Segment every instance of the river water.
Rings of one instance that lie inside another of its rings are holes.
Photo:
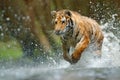
[[[84,53],[81,58],[81,59],[77,64],[73,65],[71,65],[62,59],[61,59],[59,63],[58,63],[53,60],[53,64],[45,64],[41,66],[42,65],[32,66],[20,66],[9,63],[7,64],[6,62],[6,66],[4,65],[0,65],[1,66],[0,71],[0,80],[120,80],[120,67],[119,69],[120,63],[120,41],[118,38],[119,35],[112,34],[114,33],[108,29],[110,29],[117,30],[117,32],[119,27],[114,27],[113,23],[114,23],[115,18],[113,14],[112,20],[111,20],[108,22],[103,24],[102,22],[101,25],[102,23],[101,27],[103,30],[105,38],[104,39],[102,50],[102,56],[101,58],[97,58],[92,54],[88,52]],[[5,67],[8,66],[10,67]]]

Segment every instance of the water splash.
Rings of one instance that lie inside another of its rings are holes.
[[[112,16],[112,20],[110,20],[110,21],[106,23],[101,25],[102,30],[103,28],[105,38],[104,39],[102,51],[102,55],[103,53],[101,60],[98,60],[98,63],[96,63],[97,66],[95,67],[116,67],[120,66],[120,43],[119,45],[120,41],[120,39],[119,41],[118,36],[114,35],[113,32],[112,32],[108,30],[107,31],[106,33],[106,29],[110,28],[111,29],[116,30],[118,29],[114,27],[116,26],[112,25],[114,24],[116,19],[115,18],[116,14],[113,14]]]
[[[97,68],[104,67],[119,67],[120,65],[120,40],[118,38],[119,34],[118,36],[114,35],[112,31],[110,30],[118,30],[116,26],[114,25],[116,20],[115,16],[117,16],[117,14],[113,14],[111,17],[111,21],[110,19],[109,22],[103,23],[101,20],[101,27],[103,31],[104,35],[104,39],[102,49],[102,56],[101,58],[97,58],[96,59],[95,54],[92,54],[88,52],[83,53],[81,58],[79,62],[73,66],[72,64],[73,69],[74,68],[78,68],[83,67],[81,68],[85,67],[83,68],[87,67],[86,68],[96,67],[94,68],[99,67]],[[56,67],[60,68],[64,68],[71,67],[71,65],[63,60],[62,60],[59,65],[59,66]]]

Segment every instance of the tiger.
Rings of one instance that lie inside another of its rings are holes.
[[[54,33],[59,36],[60,36],[61,41],[62,45],[63,54],[63,58],[71,64],[75,64],[76,63],[80,60],[81,56],[81,55],[85,50],[85,49],[89,47],[90,44],[94,44],[94,49],[93,49],[97,54],[101,56],[102,43],[103,43],[104,36],[101,27],[100,29],[100,25],[93,19],[89,17],[81,15],[81,14],[75,11],[64,9],[65,10],[51,11],[52,20],[54,28]],[[74,49],[74,50],[70,56],[70,47],[73,47]]]

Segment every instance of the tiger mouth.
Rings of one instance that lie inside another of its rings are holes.
[[[58,30],[54,32],[56,33],[54,34],[59,35],[63,35],[65,33],[62,31]]]
[[[73,29],[68,30],[70,29],[65,29],[63,30],[58,30],[53,32],[57,35],[63,35],[61,36],[71,33]]]

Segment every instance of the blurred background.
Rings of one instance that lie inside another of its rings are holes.
[[[120,63],[120,0],[0,0],[0,80],[120,80],[120,67],[119,69]],[[78,63],[74,65],[71,65],[65,61],[62,57],[61,41],[60,40],[58,36],[57,36],[53,33],[54,27],[51,22],[52,20],[51,15],[51,11],[54,10],[60,10],[63,9],[68,9],[73,10],[78,12],[82,15],[90,17],[94,19],[100,24],[103,31],[105,37],[104,40],[102,50],[102,56],[100,59],[96,59],[91,53],[87,52],[84,54],[82,54],[82,56]]]
[[[120,0],[0,0],[0,61],[2,62],[11,60],[16,61],[20,59],[25,59],[27,58],[31,60],[40,62],[49,61],[50,58],[47,57],[51,57],[55,60],[59,60],[57,59],[62,56],[61,43],[59,37],[56,36],[53,32],[54,27],[53,26],[51,23],[51,11],[54,10],[68,9],[76,11],[83,15],[90,17],[98,21],[99,24],[103,24],[110,21],[111,20],[113,20],[113,16],[115,18],[114,23],[111,25],[115,25],[115,28],[117,28],[117,30],[115,30],[112,28],[109,27],[105,30],[107,31],[111,31],[116,35],[118,39],[120,39],[120,35],[119,37],[120,31],[119,23],[120,13]]]

